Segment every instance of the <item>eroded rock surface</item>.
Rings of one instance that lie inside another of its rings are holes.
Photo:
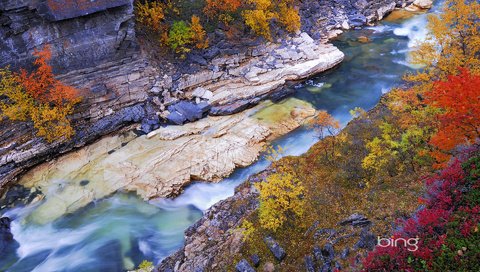
[[[296,99],[289,99],[279,105],[265,102],[247,111],[230,116],[210,117],[182,126],[168,126],[139,137],[129,133],[107,137],[93,144],[49,162],[40,165],[23,176],[18,183],[28,188],[35,187],[47,196],[45,202],[32,213],[31,217],[35,222],[43,223],[80,208],[95,200],[109,195],[118,190],[135,191],[145,199],[178,195],[184,186],[193,180],[218,181],[232,172],[236,167],[247,166],[256,160],[265,143],[298,127],[309,118],[314,116],[315,111],[310,104]]]

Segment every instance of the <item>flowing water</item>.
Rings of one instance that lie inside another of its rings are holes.
[[[0,271],[119,271],[136,267],[145,258],[156,263],[182,246],[184,230],[198,220],[204,211],[215,203],[232,195],[235,187],[249,176],[266,168],[270,163],[262,157],[257,162],[246,168],[238,169],[228,178],[217,184],[197,183],[188,187],[183,194],[174,199],[158,199],[146,202],[131,194],[118,193],[108,198],[91,204],[81,210],[44,225],[35,225],[28,222],[27,215],[37,207],[19,207],[3,212],[3,216],[12,217],[12,232],[19,245],[14,255],[0,257]],[[338,67],[295,86],[295,97],[310,102],[318,109],[326,110],[344,125],[351,119],[349,111],[357,106],[368,110],[375,105],[383,94],[399,83],[403,74],[414,69],[408,62],[408,52],[417,39],[422,39],[425,35],[426,15],[416,15],[415,17],[399,22],[383,22],[374,27],[348,32],[342,35],[334,42],[346,55],[345,61]],[[307,151],[318,140],[310,129],[300,128],[275,141],[274,145],[282,146],[286,155],[299,155]],[[358,41],[359,36],[366,36],[371,40],[365,44]]]

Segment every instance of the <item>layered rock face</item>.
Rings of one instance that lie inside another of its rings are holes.
[[[52,63],[57,72],[70,71],[77,69],[95,66],[105,60],[110,60],[127,55],[129,50],[135,49],[135,38],[132,0],[100,0],[96,1],[82,0],[61,1],[57,0],[19,0],[15,1],[3,0],[0,3],[0,20],[1,24],[0,31],[0,66],[10,65],[14,67],[29,67],[32,62],[34,49],[40,50],[47,44],[51,46],[53,57]]]
[[[240,45],[228,40],[220,31],[215,32],[217,42],[204,52],[192,52],[183,63],[178,64],[151,62],[139,49],[135,38],[133,12],[131,0],[98,1],[76,0],[67,1],[51,0],[26,0],[10,1],[2,0],[0,4],[0,37],[0,66],[9,64],[13,67],[29,67],[34,49],[50,43],[54,57],[52,63],[61,80],[78,88],[84,98],[72,117],[77,133],[70,141],[50,144],[34,137],[35,133],[31,124],[2,121],[0,133],[0,188],[30,167],[92,142],[129,124],[140,123],[138,129],[146,133],[159,128],[162,124],[169,123],[181,124],[194,121],[207,115],[226,115],[236,113],[251,107],[268,98],[279,98],[286,93],[278,91],[289,81],[303,79],[333,67],[343,59],[343,54],[333,46],[324,43],[327,38],[333,36],[343,29],[380,19],[395,6],[395,1],[360,1],[362,6],[355,1],[305,1],[301,4],[304,32],[293,37],[282,39],[272,43],[242,41]],[[353,14],[361,14],[367,19],[353,25]],[[344,25],[345,17],[350,20]]]

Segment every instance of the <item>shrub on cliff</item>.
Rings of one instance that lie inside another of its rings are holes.
[[[302,216],[304,211],[304,201],[303,196],[305,192],[301,182],[293,175],[289,172],[285,173],[273,174],[267,178],[266,182],[257,183],[256,186],[260,193],[259,222],[263,228],[275,231],[286,222],[289,218]]]
[[[66,85],[55,79],[51,66],[47,63],[51,58],[51,50],[47,47],[40,51],[35,52],[36,59],[34,63],[37,69],[30,73],[24,70],[19,73],[13,73],[7,69],[0,69],[0,95],[6,98],[0,102],[0,108],[2,112],[2,116],[8,118],[13,121],[32,121],[38,136],[43,137],[49,142],[57,140],[70,138],[74,133],[68,117],[73,111],[74,105],[80,101],[77,91],[72,87]]]
[[[263,37],[271,41],[271,24],[274,19],[278,20],[285,29],[290,32],[295,32],[299,30],[301,25],[298,10],[294,7],[295,1],[293,0],[285,0],[272,2],[271,0],[246,0],[247,9],[242,12],[243,17],[246,25],[251,28],[254,33]]]
[[[168,39],[168,44],[175,52],[181,54],[183,58],[190,50],[187,45],[191,43],[193,39],[193,33],[190,27],[183,21],[177,21],[173,23],[173,24],[169,32]]]

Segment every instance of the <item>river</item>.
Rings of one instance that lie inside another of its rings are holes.
[[[216,184],[196,183],[188,187],[183,194],[174,199],[157,199],[146,202],[131,194],[119,193],[94,203],[72,214],[65,216],[45,225],[36,225],[28,222],[27,216],[36,206],[14,208],[1,213],[12,218],[12,232],[19,246],[15,254],[0,257],[0,271],[119,271],[136,267],[144,259],[157,263],[183,245],[183,231],[202,216],[202,212],[217,202],[232,195],[235,187],[248,177],[266,168],[270,163],[262,157],[255,163],[248,167],[236,170],[231,176]],[[310,102],[318,109],[326,110],[344,125],[351,119],[349,111],[357,106],[368,110],[376,104],[382,95],[400,82],[403,74],[416,68],[408,64],[408,52],[415,45],[415,40],[425,38],[426,14],[421,14],[405,20],[391,21],[383,21],[376,26],[344,33],[333,43],[346,54],[344,62],[336,68],[295,86],[294,97]],[[299,155],[307,151],[318,139],[309,128],[302,127],[275,141],[274,145],[283,147],[286,155]],[[366,36],[371,41],[364,43],[357,41],[360,36]]]

